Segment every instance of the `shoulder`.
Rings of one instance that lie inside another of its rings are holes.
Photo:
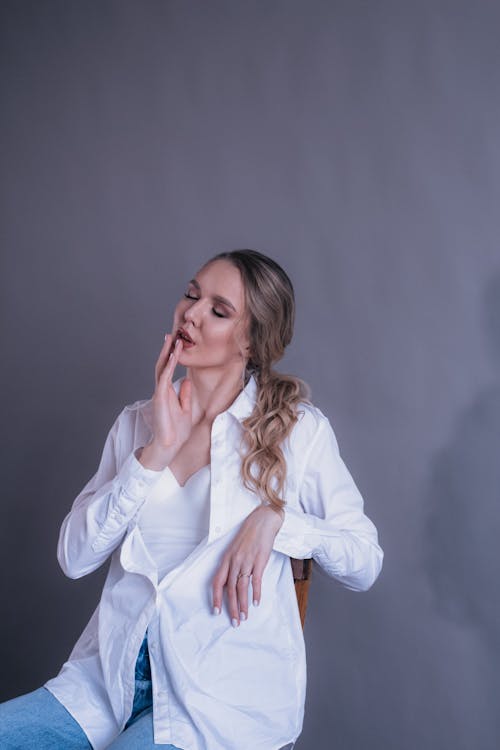
[[[148,411],[148,408],[152,406],[152,399],[142,399],[126,405],[121,412],[135,412],[138,414],[142,415]]]
[[[319,407],[314,404],[302,401],[297,405],[298,419],[297,424],[301,426],[300,429],[308,429],[317,430],[322,423],[329,423],[329,419],[322,411]]]
[[[123,433],[131,430],[135,431],[139,425],[149,429],[152,429],[152,398],[137,400],[124,406],[116,418],[115,422],[115,426],[118,432]]]
[[[150,440],[152,433],[152,399],[141,399],[125,405],[117,415],[108,435],[108,440],[112,441],[115,458],[118,466],[121,466],[130,452],[140,445],[144,445]]]
[[[297,406],[298,419],[293,428],[290,437],[291,448],[303,452],[317,440],[318,434],[326,432],[334,435],[332,426],[329,419],[322,411],[319,407],[311,403],[301,401]]]

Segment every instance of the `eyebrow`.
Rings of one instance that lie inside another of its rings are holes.
[[[232,309],[236,312],[237,311],[233,304],[226,298],[219,295],[213,295],[212,299],[219,302],[224,304]],[[191,279],[188,283],[194,285],[200,292],[201,290],[200,285],[196,279]]]

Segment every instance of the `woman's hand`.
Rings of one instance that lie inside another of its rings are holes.
[[[186,377],[181,384],[178,397],[173,386],[172,379],[183,344],[179,337],[172,346],[172,334],[167,334],[161,351],[155,367],[155,390],[152,398],[153,410],[153,437],[149,444],[142,451],[140,460],[147,468],[162,469],[170,462],[179,449],[188,440],[192,427],[191,396],[191,383]]]
[[[229,613],[234,627],[239,626],[240,621],[248,618],[248,591],[251,575],[252,583],[253,602],[256,607],[260,601],[262,575],[271,553],[274,540],[284,520],[284,511],[277,512],[269,506],[261,505],[249,514],[224,554],[213,581],[213,597],[214,613],[219,614],[222,608],[223,586],[227,586]]]

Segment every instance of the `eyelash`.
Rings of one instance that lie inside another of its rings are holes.
[[[228,316],[226,316],[220,313],[216,312],[215,308],[212,308],[212,311],[216,317],[224,318]],[[185,298],[190,299],[197,300],[198,298],[188,295],[190,294],[185,293],[184,296]]]

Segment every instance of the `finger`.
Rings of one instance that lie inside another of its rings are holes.
[[[252,574],[252,591],[253,605],[257,607],[260,603],[261,595],[261,590],[263,570],[264,566],[262,564],[260,560],[255,562],[254,567]]]
[[[236,587],[237,575],[241,567],[238,564],[238,569],[232,568],[230,571],[227,582],[227,590],[229,613],[233,627],[238,627],[240,624],[240,620],[238,604],[238,599]]]
[[[172,350],[169,356],[165,367],[160,377],[159,384],[166,385],[170,384],[172,380],[173,373],[177,364],[179,354],[182,349],[182,340],[180,338],[176,339],[176,340]]]
[[[171,354],[167,363],[169,370],[168,377],[171,384],[172,382],[173,374],[178,363],[179,357],[181,352],[183,348],[183,341],[181,338],[177,338],[173,347]]]
[[[213,610],[214,614],[219,614],[222,610],[223,588],[227,580],[229,566],[227,562],[223,560],[214,577],[212,584],[212,588]]]
[[[173,348],[173,338],[171,334],[166,334],[164,343],[161,350],[155,366],[155,380],[157,386],[161,375],[161,374]]]
[[[240,576],[237,580],[236,588],[237,588],[238,603],[239,615],[241,621],[247,620],[248,616],[248,593],[250,582],[251,576],[245,576]]]

